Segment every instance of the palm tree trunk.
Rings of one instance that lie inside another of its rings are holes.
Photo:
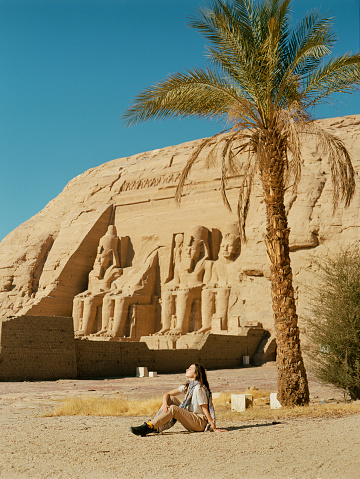
[[[287,225],[287,219],[284,202],[284,163],[282,159],[285,150],[279,146],[281,140],[276,143],[269,141],[264,166],[261,171],[261,175],[266,208],[267,224],[265,241],[271,265],[271,277],[272,299],[277,347],[278,389],[278,400],[284,406],[304,405],[309,403],[309,392],[306,372],[301,354],[298,321],[292,279],[292,271],[290,263],[289,244],[289,229]]]

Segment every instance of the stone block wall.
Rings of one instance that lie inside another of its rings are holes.
[[[247,336],[233,336],[218,334],[210,334],[201,348],[197,349],[154,350],[155,370],[160,373],[182,372],[192,363],[198,362],[204,365],[206,369],[221,369],[238,367],[242,365],[244,355],[253,356],[264,334],[264,329],[254,329],[250,330]]]
[[[12,318],[1,318],[0,323],[0,381],[42,380],[53,380],[61,378],[77,378],[75,347],[73,333],[73,318],[57,317],[23,316]]]
[[[77,373],[79,378],[113,377],[124,376],[135,376],[136,366],[145,366],[154,371],[154,361],[152,351],[148,349],[147,344],[140,342],[119,342],[80,340],[74,340],[76,351]]]
[[[208,369],[218,369],[238,367],[242,365],[243,356],[247,355],[251,358],[255,353],[264,335],[264,330],[260,328],[249,329],[247,336],[235,336],[210,334],[200,349],[150,349],[145,342],[119,342],[80,340],[75,340],[76,345],[78,376],[80,378],[119,376],[135,376],[136,366],[145,366],[150,371],[156,371],[163,374],[168,373],[183,372],[191,363],[200,362]]]
[[[146,366],[148,370],[163,373],[183,372],[191,363],[200,362],[208,369],[217,369],[238,367],[242,365],[243,355],[253,357],[264,335],[264,330],[260,327],[249,328],[246,335],[232,336],[224,334],[212,334],[199,340],[198,345],[192,348],[170,349],[152,349],[143,341],[106,341],[102,340],[74,339],[72,318],[31,316],[4,318],[0,320],[0,381],[47,380],[82,378],[135,376],[137,366]]]

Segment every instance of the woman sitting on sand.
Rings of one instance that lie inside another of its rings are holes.
[[[205,370],[202,365],[195,363],[190,366],[186,371],[185,375],[188,380],[186,384],[168,392],[163,395],[163,403],[161,408],[153,420],[137,427],[130,427],[130,431],[136,435],[145,436],[150,433],[158,433],[173,426],[177,420],[188,430],[197,432],[209,430],[219,432],[215,424],[215,413],[212,401],[212,397]],[[181,393],[185,393],[185,398],[181,403],[176,397]]]

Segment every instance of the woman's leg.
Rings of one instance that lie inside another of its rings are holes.
[[[187,409],[179,407],[180,401],[175,397],[171,396],[168,401],[169,408],[167,413],[165,413],[160,410],[155,417],[150,423],[145,423],[141,426],[137,427],[130,427],[131,432],[136,435],[145,436],[149,433],[154,432],[161,432],[172,427],[172,424],[166,425],[172,419],[178,420],[187,430],[200,432],[204,430],[207,424],[207,421],[205,417],[188,411]],[[165,424],[166,426],[162,428]]]
[[[174,405],[178,406],[181,404],[179,400],[174,396],[170,396],[167,403],[168,405],[169,406]],[[158,432],[162,432],[162,431],[170,428],[174,425],[173,424],[169,424],[159,430],[158,431]],[[151,422],[154,422],[159,416],[163,414],[163,412],[161,408],[160,408],[153,421]]]
[[[169,406],[168,412],[162,413],[154,418],[151,422],[155,430],[159,428],[165,424],[173,418],[179,421],[187,430],[192,431],[202,431],[205,429],[207,422],[206,418],[204,416],[193,413],[184,408],[181,408],[177,405],[173,404]]]

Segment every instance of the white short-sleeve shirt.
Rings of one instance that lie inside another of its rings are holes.
[[[202,409],[201,406],[203,404],[207,405],[208,401],[206,393],[203,387],[199,384],[195,387],[188,410],[197,414],[204,414]],[[182,385],[178,388],[181,393],[184,393],[185,385]]]

